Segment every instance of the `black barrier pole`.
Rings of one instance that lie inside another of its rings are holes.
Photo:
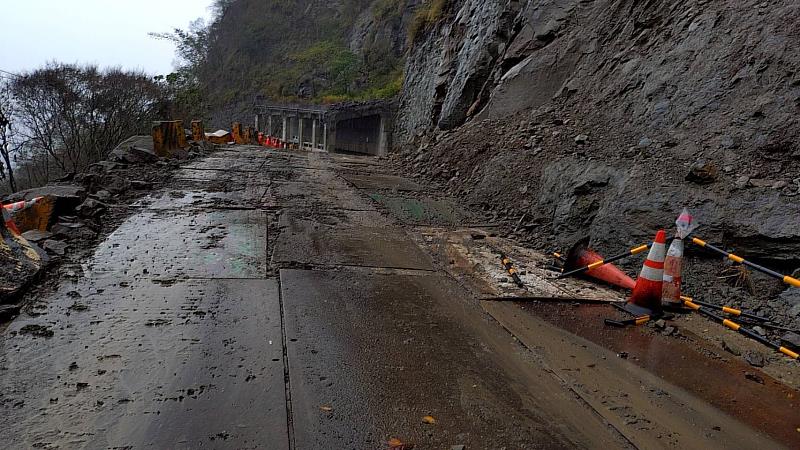
[[[642,252],[649,249],[650,245],[646,244],[632,249],[622,254],[617,255],[601,260],[571,271],[563,273],[556,278],[560,279],[580,274],[607,264],[624,259]]]

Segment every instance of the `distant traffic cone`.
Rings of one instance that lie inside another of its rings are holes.
[[[633,289],[635,285],[635,281],[617,267],[609,263],[596,268],[587,270],[583,274],[600,280],[612,285],[624,288],[629,290]],[[587,247],[588,243],[588,239],[583,239],[577,243],[569,250],[564,267],[565,272],[589,265],[604,259],[602,256]]]
[[[664,230],[659,230],[638,278],[630,298],[625,306],[626,310],[638,316],[647,314],[650,315],[657,314],[663,310],[661,305],[666,244],[666,234]]]

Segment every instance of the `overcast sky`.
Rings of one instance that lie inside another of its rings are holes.
[[[33,69],[53,60],[69,63],[96,63],[102,67],[115,66],[143,69],[152,74],[165,74],[171,72],[175,59],[173,46],[170,42],[156,40],[148,36],[148,32],[166,32],[176,28],[187,28],[190,22],[200,17],[208,18],[211,0],[0,0],[0,70],[18,72]]]

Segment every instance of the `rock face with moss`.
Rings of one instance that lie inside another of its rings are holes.
[[[209,44],[207,61],[198,71],[199,78],[208,98],[210,109],[215,112],[214,122],[225,124],[248,109],[254,96],[262,96],[277,102],[329,102],[392,97],[398,93],[402,85],[402,74],[406,44],[406,24],[411,18],[416,0],[341,0],[331,1],[297,0],[239,0],[222,4],[218,15],[209,27]]]

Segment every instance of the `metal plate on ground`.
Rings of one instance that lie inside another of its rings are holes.
[[[370,193],[369,197],[384,207],[392,215],[404,223],[411,225],[442,226],[463,226],[470,222],[474,223],[474,218],[465,212],[463,208],[459,207],[454,200],[445,198],[439,199],[427,197],[416,197],[405,195],[396,195],[388,193]]]
[[[315,210],[336,208],[344,210],[375,211],[375,208],[371,201],[359,195],[358,192],[338,185],[341,181],[337,180],[326,185],[315,183],[273,182],[270,187],[269,197],[278,205],[292,209]]]
[[[359,189],[373,191],[379,190],[400,191],[410,191],[417,192],[424,191],[423,187],[414,181],[401,177],[390,175],[372,174],[368,175],[342,174],[344,178]]]
[[[216,277],[221,278],[263,278],[267,270],[266,251],[266,213],[256,210],[199,212],[195,214],[178,213],[170,210],[140,213],[129,218],[97,248],[92,262],[88,264],[89,270],[102,272],[121,271],[127,275],[154,276],[165,278],[185,277],[200,278]]]
[[[468,444],[468,448],[552,448],[581,447],[587,433],[598,432],[591,440],[608,440],[604,425],[575,402],[567,420],[540,417],[544,412],[537,404],[570,405],[573,401],[561,396],[557,381],[549,376],[536,375],[529,384],[528,374],[511,377],[495,358],[504,358],[497,351],[480,314],[471,315],[462,301],[466,293],[449,278],[431,274],[421,275],[378,274],[365,270],[342,269],[335,271],[280,270],[283,297],[296,447],[304,449],[380,449],[392,438],[415,444],[416,448],[449,448],[453,445]],[[422,418],[429,414],[438,422],[434,425],[423,423]],[[496,331],[504,343],[511,340],[499,327]],[[570,424],[581,420],[582,430]],[[543,389],[537,395],[526,390],[533,389]],[[482,329],[479,339],[473,327]]]
[[[276,241],[272,257],[273,263],[327,265],[354,265],[358,266],[424,270],[433,270],[432,262],[429,256],[410,240],[402,229],[390,226],[381,226],[329,225],[309,220],[298,220],[290,217],[282,220],[284,226]]]
[[[45,339],[23,334],[4,338],[0,353],[0,366],[11,369],[15,382],[0,382],[0,396],[25,405],[0,415],[5,448],[253,448],[288,449],[282,340],[277,280],[195,280],[158,284],[149,279],[132,280],[110,274],[78,280],[76,285],[67,285],[49,298],[47,319],[24,316],[13,324],[14,331],[30,325],[51,326],[55,336]],[[25,344],[26,352],[10,351],[14,347]]]

